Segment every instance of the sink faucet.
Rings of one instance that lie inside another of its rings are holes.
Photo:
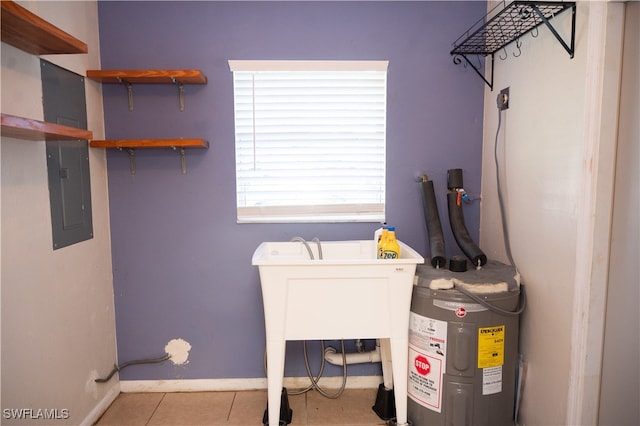
[[[311,249],[308,242],[303,238],[299,236],[298,236],[291,238],[290,242],[301,242],[306,248],[312,260],[316,260]],[[311,242],[315,242],[318,248],[318,253],[319,259],[323,259],[323,255],[322,250],[321,243],[318,237],[314,237]]]
[[[314,260],[314,256],[312,251],[308,243],[304,238],[298,236],[291,238],[290,242],[295,242],[297,241],[303,243],[307,250],[311,259]]]
[[[315,242],[318,248],[318,253],[319,257],[322,261],[323,257],[322,248],[321,243],[318,237],[314,237],[311,241]]]

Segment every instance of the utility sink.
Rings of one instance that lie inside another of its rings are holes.
[[[318,245],[314,242],[274,242],[262,242],[253,254],[252,264],[258,266],[263,298],[266,331],[269,425],[278,425],[284,367],[285,345],[287,340],[325,340],[379,338],[390,345],[398,426],[406,424],[409,314],[416,265],[424,263],[424,259],[413,249],[400,241],[400,259],[376,259],[376,242],[372,240],[326,241]]]

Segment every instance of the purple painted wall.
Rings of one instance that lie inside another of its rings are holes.
[[[251,254],[262,240],[287,240],[296,235],[324,240],[371,238],[378,224],[284,224],[236,225],[232,75],[227,64],[227,59],[310,59],[389,60],[388,78],[387,177],[387,222],[396,225],[399,238],[429,257],[420,190],[415,178],[426,172],[435,182],[449,256],[460,253],[451,236],[446,213],[446,169],[463,168],[466,190],[473,196],[479,196],[480,180],[484,83],[469,69],[453,64],[449,52],[452,42],[485,12],[486,2],[130,2],[103,1],[98,4],[103,69],[158,69],[199,68],[209,77],[207,86],[186,86],[185,111],[180,113],[176,88],[169,85],[134,85],[134,112],[128,112],[126,90],[119,85],[103,85],[107,138],[144,138],[199,137],[210,141],[210,150],[187,150],[187,175],[181,175],[178,153],[167,150],[137,150],[136,158],[137,174],[130,175],[128,154],[114,150],[108,153],[108,168],[118,352],[120,362],[161,355],[168,341],[180,337],[192,345],[188,364],[178,366],[171,363],[137,366],[122,371],[121,379],[263,378],[264,336],[263,310],[257,268],[250,265]],[[305,376],[300,342],[288,343],[286,376]],[[480,206],[476,202],[464,208],[468,228],[477,242]],[[349,367],[350,375],[381,374],[378,364]],[[339,367],[327,366],[326,375],[341,375]],[[311,363],[315,370],[318,358],[314,343]],[[310,314],[316,311],[310,299]]]

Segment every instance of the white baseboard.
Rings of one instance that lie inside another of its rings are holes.
[[[94,425],[97,421],[113,402],[120,393],[121,391],[120,383],[116,381],[110,389],[109,389],[105,395],[96,405],[82,421],[80,424],[82,426],[89,426]]]
[[[238,379],[199,379],[177,380],[126,380],[120,381],[120,391],[125,393],[140,392],[185,392],[208,391],[239,391],[267,389],[267,378],[240,378]],[[345,388],[352,389],[377,388],[382,381],[382,376],[348,376]],[[291,389],[301,389],[307,387],[310,382],[308,377],[284,377],[284,386]],[[321,378],[319,383],[323,388],[338,389],[342,384],[342,376]]]

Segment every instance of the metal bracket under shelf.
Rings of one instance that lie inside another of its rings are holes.
[[[129,156],[130,164],[130,171],[131,175],[135,175],[136,173],[135,148],[125,148]],[[186,176],[187,173],[186,158],[185,149],[184,147],[180,147],[179,150],[180,157],[181,173]],[[175,151],[179,148],[173,145],[171,148]],[[119,147],[118,150],[123,151],[123,147]]]
[[[465,66],[469,65],[493,91],[493,74],[495,53],[502,49],[505,49],[505,56],[499,59],[506,59],[506,46],[515,41],[518,53],[513,56],[520,56],[521,36],[530,33],[534,38],[538,36],[538,27],[544,23],[562,46],[569,53],[570,58],[574,58],[576,2],[538,1],[516,0],[508,4],[503,0],[486,15],[472,26],[453,43],[453,48],[450,53],[455,64],[460,64],[463,57]],[[570,8],[572,12],[570,41],[566,42],[549,21],[559,14]],[[482,60],[476,65],[469,59],[468,55],[475,55],[479,57],[490,57],[490,78],[485,77],[482,71]]]
[[[184,176],[187,172],[186,161],[185,149],[182,147],[181,146],[179,151],[180,153],[181,172]],[[176,147],[172,147],[173,150],[177,150],[177,148]]]
[[[135,175],[136,173],[135,153],[135,149],[131,148],[127,148],[128,156],[129,154],[130,166],[130,171],[131,175]],[[122,151],[122,148],[117,148],[121,151]]]
[[[176,80],[175,77],[171,77],[171,82],[178,87],[179,107],[180,111],[183,112],[185,107],[184,98],[184,83]],[[128,105],[129,111],[133,111],[133,90],[132,83],[121,78],[122,77],[117,77],[118,82],[125,85],[127,90]]]
[[[177,85],[178,89],[179,99],[179,108],[182,113],[184,110],[184,85],[183,83],[178,81],[173,77],[171,77],[171,80],[173,84]]]
[[[128,105],[129,111],[133,111],[133,90],[132,83],[126,81],[119,77],[117,77],[118,82],[125,85],[127,92]]]

